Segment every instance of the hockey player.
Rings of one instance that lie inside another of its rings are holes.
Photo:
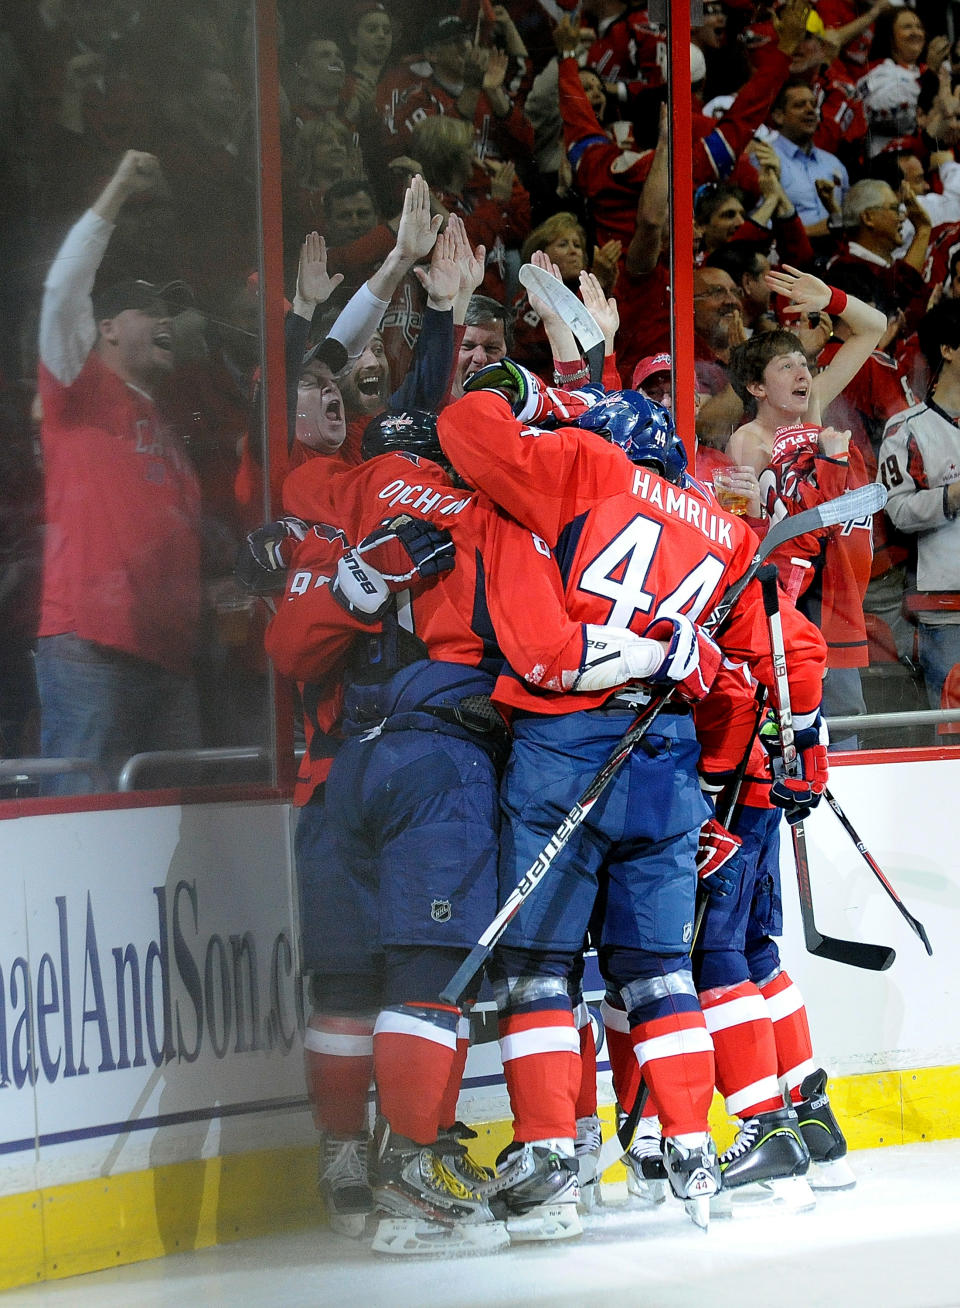
[[[721,654],[696,623],[748,565],[757,543],[748,528],[705,502],[700,490],[684,485],[685,455],[666,412],[633,392],[615,393],[580,418],[580,429],[537,430],[515,416],[529,412],[534,382],[514,365],[499,364],[477,373],[464,399],[443,412],[438,428],[443,449],[460,474],[556,550],[570,618],[608,627],[607,668],[621,666],[616,682],[646,681],[626,694],[584,694],[585,680],[501,678],[496,699],[514,709],[514,751],[504,780],[501,896],[509,894],[658,685],[674,692],[671,702],[567,845],[555,875],[520,910],[503,936],[494,964],[503,1060],[514,1116],[515,1151],[545,1171],[573,1153],[578,1069],[567,978],[599,890],[604,909],[599,955],[604,976],[624,996],[635,1052],[664,1125],[663,1157],[672,1188],[702,1225],[708,1198],[719,1186],[719,1167],[706,1124],[714,1077],[712,1046],[696,996],[689,964],[698,833],[708,808],[695,777],[698,750],[688,704],[707,693]],[[823,640],[793,609],[785,609],[795,706],[801,731],[817,720]],[[723,649],[772,679],[759,587],[750,585],[722,637]],[[618,632],[624,629],[669,641],[668,656],[643,666],[636,654],[620,648]]]
[[[441,457],[429,416],[404,414],[376,421],[368,453],[393,450],[356,467],[316,470],[317,460],[295,471],[285,485],[285,507],[304,521],[333,521],[334,532],[313,529],[293,548],[287,592],[268,633],[267,646],[279,670],[305,684],[329,677],[358,623],[371,622],[345,667],[344,728],[347,739],[331,766],[324,805],[305,809],[298,832],[305,962],[312,970],[321,1013],[353,1016],[358,993],[381,1008],[373,1034],[373,1064],[380,1101],[373,1180],[378,1206],[404,1223],[381,1222],[375,1247],[399,1253],[438,1247],[495,1247],[511,1235],[541,1239],[540,1205],[561,1187],[576,1207],[576,1175],[558,1164],[545,1180],[522,1160],[503,1206],[508,1225],[495,1221],[487,1199],[451,1166],[449,1134],[466,1048],[458,1045],[459,1010],[439,1001],[439,993],[495,910],[498,819],[496,767],[508,733],[487,699],[501,661],[498,637],[523,675],[577,680],[598,649],[580,621],[565,618],[559,574],[545,544],[492,509],[484,497],[456,487],[429,455]],[[402,604],[404,627],[389,612],[389,591],[405,579],[402,567],[384,582],[382,519],[412,509],[450,532],[457,546],[457,568]],[[662,662],[664,646],[621,632],[622,642]],[[332,1054],[340,1031],[311,1025]],[[336,532],[363,543],[344,553]],[[605,686],[615,670],[604,666],[592,675]],[[523,605],[515,603],[516,575],[524,576]],[[362,1164],[363,1140],[357,1138],[352,1155]],[[584,400],[567,394],[564,405],[584,407]]]
[[[739,1136],[720,1159],[725,1188],[806,1175],[812,1189],[846,1188],[855,1182],[845,1159],[846,1143],[824,1093],[826,1075],[814,1062],[808,1022],[801,994],[782,966],[776,940],[782,930],[779,867],[781,817],[798,822],[819,799],[817,792],[789,792],[771,778],[768,759],[779,752],[775,723],[766,717],[757,733],[760,703],[740,669],[724,669],[715,693],[698,708],[702,785],[718,795],[718,810],[725,818],[738,840],[740,872],[734,895],[710,898],[694,956],[694,972],[701,1003],[714,1044],[718,1085],[729,1113],[740,1120]],[[732,781],[744,752],[750,751],[741,786]],[[825,747],[808,735],[798,746],[820,752]]]

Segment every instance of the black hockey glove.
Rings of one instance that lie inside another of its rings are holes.
[[[235,577],[240,586],[256,595],[282,592],[285,586],[286,572],[295,549],[309,531],[309,525],[299,518],[288,516],[267,524],[249,533],[239,550],[235,566]]]

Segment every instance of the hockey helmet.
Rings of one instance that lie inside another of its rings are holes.
[[[446,463],[437,434],[437,417],[433,412],[411,409],[397,413],[386,411],[373,418],[364,430],[361,446],[361,456],[365,461],[385,453],[403,452],[412,454],[437,462]]]
[[[655,465],[664,477],[678,484],[687,465],[686,453],[676,431],[671,413],[667,409],[634,390],[609,392],[605,400],[582,415],[576,423],[580,428],[596,432],[621,447],[633,463],[649,463]]]

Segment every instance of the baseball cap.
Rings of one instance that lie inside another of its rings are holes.
[[[315,360],[325,363],[329,368],[332,375],[336,376],[344,370],[348,361],[348,354],[346,348],[336,337],[328,336],[321,340],[306,352],[301,363],[301,369]]]
[[[672,372],[672,356],[668,353],[662,352],[652,356],[647,356],[639,361],[634,370],[631,383],[633,389],[639,388],[648,378],[657,373]]]
[[[457,15],[446,15],[432,20],[425,24],[420,41],[420,47],[424,50],[432,46],[467,37],[471,38],[471,30]]]
[[[92,297],[94,316],[97,321],[111,318],[127,309],[134,309],[164,317],[178,312],[194,303],[193,291],[185,282],[177,280],[161,285],[157,285],[141,279],[127,279],[94,291]]]

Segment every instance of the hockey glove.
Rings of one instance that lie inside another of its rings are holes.
[[[644,631],[644,636],[667,643],[667,651],[659,668],[649,679],[652,683],[674,689],[680,698],[691,704],[697,703],[706,696],[718,673],[722,659],[720,648],[710,636],[687,617],[682,615],[656,618]]]
[[[741,839],[730,832],[715,818],[709,818],[700,829],[696,861],[696,867],[701,885],[711,898],[718,899],[731,895],[736,889],[742,873]]]
[[[788,823],[794,825],[802,821],[819,802],[827,784],[829,771],[827,747],[829,743],[828,731],[819,711],[809,723],[796,726],[793,743],[797,752],[796,765],[791,776],[785,765],[778,718],[771,709],[760,727],[759,739],[770,757],[770,766],[773,779],[769,793],[771,803],[783,809]]]
[[[663,662],[663,646],[659,641],[649,640],[623,628],[583,623],[583,658],[576,672],[563,672],[563,689],[579,692],[593,692],[648,678]]]
[[[455,547],[449,531],[434,526],[426,520],[402,514],[382,524],[341,557],[331,591],[337,602],[360,621],[371,623],[378,621],[390,603],[395,592],[409,588],[419,580],[427,581],[453,569]]]
[[[235,578],[244,589],[257,594],[282,593],[285,583],[285,574],[297,545],[304,539],[309,529],[308,524],[299,518],[289,516],[267,524],[250,533],[239,549],[235,567]]]
[[[532,425],[572,425],[585,412],[606,397],[601,386],[588,386],[573,391],[548,386],[538,377],[527,369],[506,358],[478,370],[464,383],[464,391],[493,390],[499,393],[510,403],[513,414],[519,421]]]

